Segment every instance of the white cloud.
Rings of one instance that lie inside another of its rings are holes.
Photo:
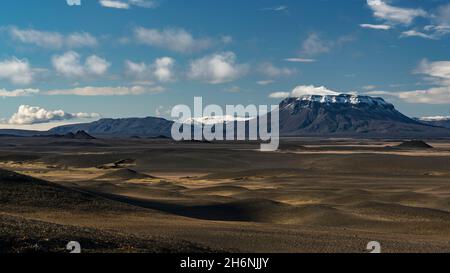
[[[438,8],[436,12],[436,14],[434,14],[433,19],[434,20],[436,24],[444,26],[450,26],[450,4],[446,4],[439,7]]]
[[[406,31],[402,32],[401,36],[400,36],[401,38],[410,37],[418,37],[426,39],[431,39],[433,40],[437,38],[432,35],[431,35],[421,32],[414,30],[408,30],[410,31]]]
[[[445,61],[429,62],[429,61],[425,59],[423,60],[422,60],[415,72],[420,74],[424,74],[425,75],[435,83],[437,84],[444,85],[449,85],[450,87],[450,61]]]
[[[138,79],[144,79],[149,77],[150,75],[148,65],[142,62],[143,63],[137,63],[127,60],[126,59],[125,64],[126,73],[133,77],[137,78]]]
[[[101,6],[109,8],[120,9],[130,9],[132,5],[138,7],[143,8],[154,8],[158,7],[158,2],[151,0],[100,0],[99,2]]]
[[[172,80],[173,76],[173,72],[172,71],[174,64],[175,63],[173,59],[168,57],[164,57],[156,60],[155,65],[155,71],[154,73],[157,79],[162,82],[166,82]]]
[[[331,46],[329,42],[322,40],[320,36],[316,33],[311,33],[308,37],[304,42],[302,46],[302,53],[309,55],[314,55],[322,53],[326,53],[330,51],[331,50]]]
[[[218,53],[211,55],[192,61],[190,65],[190,69],[188,74],[189,78],[202,81],[207,82],[211,84],[219,84],[233,81],[245,75],[248,70],[248,66],[244,64],[240,64],[236,63],[236,55],[232,52],[224,52],[222,53]]]
[[[299,97],[307,95],[320,95],[324,96],[329,95],[337,95],[341,94],[341,93],[331,90],[330,90],[323,86],[318,87],[311,85],[306,86],[302,85],[300,86],[295,87],[291,94],[291,96],[295,97]]]
[[[128,2],[132,5],[143,8],[154,8],[158,7],[158,2],[154,1],[146,0],[129,0]]]
[[[310,56],[317,55],[330,52],[334,48],[340,47],[350,42],[354,41],[355,38],[351,35],[346,35],[338,37],[336,40],[329,40],[323,39],[318,33],[310,33],[303,43],[300,52],[305,55]]]
[[[269,85],[275,82],[272,80],[260,80],[262,81],[257,81],[257,84],[262,86]]]
[[[0,61],[0,79],[7,80],[14,84],[26,85],[33,81],[33,72],[28,61],[26,60],[20,60],[16,58],[13,58],[8,60]]]
[[[104,75],[107,71],[109,69],[110,65],[106,60],[99,57],[95,55],[91,55],[93,56],[89,56],[86,60],[85,66],[88,73],[91,73],[97,75]]]
[[[295,97],[299,97],[313,95],[325,96],[330,95],[340,95],[341,93],[331,90],[330,90],[323,86],[316,87],[316,86],[311,85],[305,86],[307,85],[301,85],[296,87],[291,91],[293,92],[276,92],[269,95],[270,98],[274,98],[278,99],[280,98]]]
[[[41,47],[51,49],[60,49],[64,47],[70,48],[93,47],[97,46],[98,42],[97,38],[90,34],[85,32],[77,32],[66,35],[56,32],[43,31],[32,29],[21,29],[14,26],[9,28],[9,33],[12,38],[22,43],[35,45]]]
[[[377,88],[375,85],[367,85],[365,86],[364,86],[361,88],[368,91],[373,90]]]
[[[259,72],[266,76],[273,78],[285,76],[291,76],[296,74],[297,70],[289,68],[283,67],[278,67],[272,64],[267,62],[260,65],[258,71],[259,69]]]
[[[397,7],[390,5],[384,0],[367,0],[367,3],[372,10],[375,17],[386,21],[393,24],[400,24],[409,25],[418,17],[427,17],[428,13],[422,9],[418,8],[415,9],[411,8],[405,8]]]
[[[284,60],[288,62],[305,63],[312,63],[317,61],[315,59],[305,58],[287,58]]]
[[[82,77],[94,75],[99,76],[104,75],[107,71],[110,65],[106,60],[94,55],[89,56],[86,60],[84,64],[81,63],[81,58],[79,54],[73,51],[69,51],[62,55],[53,56],[52,61],[53,65],[57,72],[67,77]]]
[[[62,110],[50,111],[40,107],[34,107],[26,105],[21,105],[18,110],[10,119],[6,121],[7,124],[16,125],[28,125],[42,123],[46,123],[54,121],[58,121],[84,118],[97,118],[101,116],[95,113],[67,113]]]
[[[90,34],[85,32],[80,32],[76,33],[73,33],[67,36],[66,39],[66,43],[67,47],[72,48],[90,47],[94,47],[98,45],[98,42],[96,38]]]
[[[126,74],[135,79],[139,81],[150,80],[156,80],[162,82],[168,82],[174,80],[174,73],[173,69],[175,64],[175,60],[169,57],[164,57],[156,59],[154,63],[149,65],[145,63],[136,63],[129,60],[125,61],[125,66]]]
[[[164,92],[165,90],[164,88],[157,86],[153,87],[139,86],[124,87],[81,87],[70,89],[58,89],[47,91],[45,95],[64,95],[87,96],[118,96],[133,95],[152,94],[156,94]]]
[[[99,2],[101,6],[109,8],[122,9],[129,9],[130,7],[131,6],[127,3],[122,1],[114,0],[100,0]]]
[[[80,55],[75,52],[71,51],[61,55],[52,57],[52,63],[55,69],[61,74],[68,77],[80,77],[84,75],[85,71],[83,65],[81,65],[80,60]]]
[[[388,25],[382,25],[384,24],[379,25],[371,24],[360,24],[360,27],[365,28],[379,30],[388,30],[392,29],[392,26]]]
[[[283,5],[279,6],[278,6],[266,8],[261,9],[264,11],[277,11],[275,12],[287,11],[288,9],[288,7]]]
[[[445,86],[441,87],[433,87],[429,89],[421,90],[408,91],[398,92],[376,91],[367,93],[370,95],[382,95],[387,96],[394,97],[409,103],[418,103],[439,105],[440,104],[450,104],[450,86]]]
[[[19,97],[28,96],[39,93],[39,90],[37,89],[18,89],[12,90],[0,89],[0,97],[4,97],[2,98],[9,97]]]
[[[440,37],[450,33],[450,25],[428,25],[424,27],[424,30],[428,32],[431,32],[434,37],[436,38],[440,38]]]
[[[81,6],[81,0],[66,0],[67,5],[72,6]]]
[[[290,95],[290,93],[288,92],[274,92],[269,95],[270,98],[277,99],[284,99],[289,97]]]
[[[426,60],[422,60],[415,72],[417,73],[425,75],[426,79],[431,81],[435,86],[426,89],[407,91],[396,92],[378,91],[369,92],[368,94],[375,95],[383,95],[393,97],[409,103],[440,104],[450,104],[450,61],[444,61],[430,62]]]
[[[61,34],[56,32],[52,32],[40,31],[32,29],[20,29],[16,27],[11,27],[9,32],[12,37],[16,40],[21,42],[36,45],[41,47],[50,48],[57,48],[55,49],[61,48],[64,44],[64,38]]]
[[[192,34],[185,30],[180,28],[170,28],[162,30],[139,27],[135,29],[135,37],[138,42],[143,44],[166,49],[177,52],[182,53],[194,52],[203,50],[211,47],[214,43],[213,39],[207,38],[194,38]]]

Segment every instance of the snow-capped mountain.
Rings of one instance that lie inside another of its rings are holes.
[[[404,115],[395,109],[394,105],[387,102],[383,99],[366,96],[348,95],[309,96],[311,95],[294,98],[294,97],[286,99],[280,103],[280,131],[282,135],[289,136],[361,136],[398,137],[403,136],[407,137],[432,136],[450,136],[450,130],[428,125],[412,119]]]
[[[243,122],[248,121],[253,119],[255,118],[234,117],[235,116],[225,115],[223,116],[208,116],[196,118],[191,118],[183,121],[181,122],[186,124],[201,125],[208,125],[221,124],[226,124],[232,122]]]
[[[431,116],[433,117],[428,117],[416,118],[416,120],[426,124],[430,124],[430,125],[443,127],[450,128],[450,116]]]

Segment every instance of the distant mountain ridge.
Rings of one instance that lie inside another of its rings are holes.
[[[79,131],[84,131],[89,134],[95,136],[104,136],[127,137],[157,137],[162,136],[167,137],[171,137],[171,129],[174,122],[162,118],[148,117],[146,118],[135,118],[113,119],[103,119],[90,123],[69,125],[57,127],[50,130],[49,132],[53,134],[58,134],[62,135]]]
[[[280,117],[280,136],[328,137],[380,138],[431,138],[450,137],[450,125],[445,129],[446,123],[436,123],[441,121],[428,121],[409,118],[398,111],[393,104],[388,103],[384,99],[366,96],[348,95],[331,95],[327,96],[310,95],[306,96],[288,98],[279,103]],[[54,128],[47,132],[11,130],[0,130],[0,135],[34,136],[39,135],[60,135],[75,134],[79,132],[83,132],[94,137],[131,137],[154,138],[162,137],[171,138],[171,131],[174,121],[154,117],[140,118],[102,119],[91,123],[68,125]],[[188,122],[194,127],[200,124],[209,125],[232,122],[239,123],[246,123],[247,130],[249,121],[245,119],[226,117],[204,117],[200,119],[193,119]]]

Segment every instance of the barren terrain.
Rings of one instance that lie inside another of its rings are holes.
[[[201,143],[191,142],[175,143],[168,140],[71,140],[63,141],[51,138],[22,138],[1,137],[0,149],[0,252],[65,251],[65,245],[70,241],[79,241],[84,251],[92,252],[365,252],[368,241],[380,241],[384,252],[450,252],[450,141],[427,141],[434,149],[397,148],[401,141],[335,139],[328,140],[308,139],[284,139],[280,151],[271,153],[259,152],[257,143]]]

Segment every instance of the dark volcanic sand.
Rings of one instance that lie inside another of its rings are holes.
[[[226,251],[247,252],[365,252],[368,241],[380,241],[384,252],[450,252],[450,144],[444,141],[429,143],[436,148],[429,150],[408,150],[388,148],[399,144],[384,141],[293,139],[283,145],[286,149],[273,153],[260,153],[256,144],[222,143],[175,143],[165,140],[88,140],[89,146],[76,139],[68,145],[54,146],[54,139],[40,138],[3,138],[10,146],[0,146],[0,168],[28,175],[26,176],[0,170],[0,252],[63,251],[68,241],[79,240],[88,252],[194,252]],[[115,165],[112,169],[97,167]],[[113,164],[125,161],[124,166]]]

